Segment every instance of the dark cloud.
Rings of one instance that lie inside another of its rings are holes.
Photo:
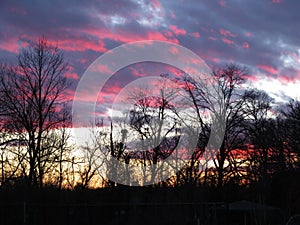
[[[248,66],[253,73],[258,72],[257,76],[268,76],[276,79],[291,80],[298,79],[299,75],[300,62],[294,61],[299,65],[291,67],[283,60],[293,53],[298,54],[300,35],[298,27],[300,2],[284,0],[280,1],[264,0],[266,1],[218,0],[183,0],[173,1],[163,0],[159,1],[153,0],[114,0],[110,1],[98,0],[85,1],[73,0],[68,1],[54,0],[43,1],[33,0],[20,1],[16,0],[2,0],[0,4],[0,58],[6,58],[10,60],[22,45],[23,41],[43,35],[60,46],[73,67],[73,72],[80,76],[90,63],[107,50],[127,42],[146,39],[166,40],[178,43],[194,51],[204,58],[209,65],[218,66],[231,62],[236,62]],[[281,74],[268,73],[266,67],[273,68]]]

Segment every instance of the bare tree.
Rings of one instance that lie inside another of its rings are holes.
[[[281,147],[282,151],[277,155],[279,155],[280,169],[294,169],[295,167],[299,167],[299,163],[295,163],[299,160],[300,154],[300,126],[300,101],[296,100],[289,100],[291,101],[282,107],[281,114],[281,118],[277,119],[281,122],[281,137],[282,135],[281,142],[282,146]],[[284,154],[284,150],[288,152],[288,154]]]
[[[18,56],[18,65],[10,68],[6,67],[1,67],[0,90],[0,102],[3,112],[2,114],[6,123],[10,124],[11,131],[21,134],[26,138],[27,148],[25,154],[28,161],[29,171],[26,171],[26,176],[30,185],[38,185],[42,188],[45,171],[45,163],[53,153],[49,152],[49,148],[43,145],[50,130],[59,127],[61,122],[66,118],[60,114],[65,99],[63,93],[68,86],[66,78],[63,75],[68,68],[63,55],[57,47],[49,44],[45,38],[41,38],[35,42],[31,42],[27,48],[22,49]]]
[[[188,112],[180,113],[177,111],[175,111],[179,122],[187,126],[191,126],[199,127],[198,139],[196,147],[193,150],[191,157],[188,160],[186,165],[177,175],[176,181],[177,185],[184,184],[198,184],[202,182],[200,178],[201,178],[204,172],[204,178],[203,182],[206,183],[208,176],[208,160],[204,159],[204,153],[210,136],[212,121],[212,115],[214,114],[212,105],[213,103],[210,95],[212,94],[210,89],[210,85],[214,86],[209,82],[207,83],[202,77],[194,76],[193,77],[188,74],[184,74],[181,78],[177,79],[181,87],[186,94],[183,104],[186,108],[190,108],[193,110]],[[203,158],[205,162],[200,163]]]
[[[174,103],[176,96],[176,91],[170,87],[170,83],[166,75],[161,75],[159,84],[143,84],[142,86],[133,88],[123,95],[123,99],[120,105],[125,104],[131,105],[131,108],[126,111],[123,117],[115,118],[114,132],[118,138],[111,139],[111,153],[117,160],[122,161],[127,165],[125,170],[135,167],[139,168],[140,178],[144,181],[133,180],[130,182],[139,182],[143,183],[148,182],[153,184],[156,180],[161,178],[163,173],[160,162],[169,156],[176,147],[177,143],[176,134],[178,127],[176,116],[173,111]]]
[[[272,126],[270,115],[272,107],[273,99],[269,97],[267,93],[257,90],[253,89],[245,92],[244,96],[245,100],[245,104],[244,111],[245,109],[246,119],[244,125],[247,131],[248,139],[248,143],[253,145],[247,153],[248,157],[244,160],[249,160],[248,173],[248,177],[256,181],[260,180],[260,178],[264,179],[268,174],[268,165],[272,143],[270,143],[270,128],[272,129],[271,124]]]
[[[81,188],[88,188],[93,180],[98,183],[93,186],[98,185],[103,187],[108,186],[113,182],[108,181],[106,177],[106,173],[109,169],[109,161],[107,156],[111,153],[111,149],[115,149],[110,146],[111,142],[110,137],[109,139],[110,133],[109,127],[104,126],[103,120],[96,122],[97,126],[94,128],[90,128],[91,130],[89,140],[90,141],[83,146],[79,146],[82,153],[82,156],[79,162],[77,162],[79,179],[78,184]]]
[[[225,69],[216,71],[214,74],[218,82],[223,95],[224,100],[225,120],[226,125],[224,138],[221,146],[217,155],[217,160],[215,161],[215,165],[217,169],[217,185],[220,189],[223,186],[226,176],[229,177],[231,173],[227,173],[230,171],[230,163],[226,167],[225,163],[230,158],[232,151],[238,148],[244,144],[245,137],[244,133],[244,129],[242,125],[245,118],[245,114],[243,108],[245,102],[243,98],[243,91],[240,86],[245,82],[245,77],[248,73],[246,68],[241,67],[237,65],[232,64],[225,67]]]
[[[43,146],[46,152],[47,156],[43,162],[43,165],[45,173],[45,181],[48,185],[52,185],[56,186],[61,189],[67,186],[66,178],[67,178],[69,171],[69,166],[72,161],[72,152],[76,149],[75,145],[72,141],[71,136],[71,131],[68,122],[68,118],[66,118],[66,122],[60,123],[61,127],[51,130],[49,130],[45,137],[43,141]],[[66,116],[69,117],[69,113],[67,112]]]
[[[204,149],[210,137],[214,120],[214,118],[205,118],[206,112],[211,112],[218,121],[220,125],[224,123],[225,127],[220,126],[218,129],[224,130],[224,137],[212,137],[215,138],[219,138],[221,143],[220,149],[215,149],[217,152],[216,156],[213,160],[216,169],[217,181],[217,185],[220,189],[222,187],[227,178],[229,178],[231,173],[229,161],[232,156],[231,152],[243,144],[245,138],[242,123],[245,119],[243,92],[241,85],[244,83],[245,77],[248,73],[246,68],[233,64],[231,64],[222,69],[215,70],[212,75],[214,81],[217,87],[215,93],[217,96],[214,97],[220,102],[221,110],[217,113],[212,102],[212,97],[207,88],[202,82],[201,80],[196,80],[187,75],[184,78],[185,85],[184,86],[185,90],[189,93],[190,99],[197,116],[196,121],[201,128],[199,137],[198,148],[195,152],[193,161],[198,162],[204,153]],[[206,170],[204,178],[206,181],[208,172]]]
[[[1,186],[12,183],[15,179],[17,177],[21,177],[22,175],[22,169],[21,171],[23,158],[20,153],[23,146],[23,140],[20,139],[5,129],[5,126],[3,126],[0,131],[0,151],[1,157],[0,155],[1,170],[0,172],[1,176],[0,180],[1,184]]]

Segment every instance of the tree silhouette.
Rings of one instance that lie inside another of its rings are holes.
[[[1,70],[0,87],[1,94],[0,101],[3,113],[2,114],[6,122],[9,126],[8,129],[13,133],[18,133],[19,136],[23,136],[26,141],[26,151],[21,153],[24,154],[24,162],[28,163],[29,171],[24,174],[28,180],[29,184],[42,187],[46,168],[45,165],[49,162],[49,158],[53,155],[52,149],[47,140],[50,130],[57,128],[65,119],[63,112],[64,104],[66,100],[63,93],[68,86],[66,78],[63,76],[68,67],[64,59],[63,55],[58,48],[48,43],[45,38],[40,38],[37,42],[31,42],[28,47],[21,50],[17,57],[18,61],[18,65],[13,67],[2,66]]]

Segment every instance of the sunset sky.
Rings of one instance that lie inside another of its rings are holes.
[[[197,53],[210,67],[220,67],[225,64],[232,62],[247,66],[250,70],[249,82],[255,87],[265,90],[278,101],[284,101],[291,97],[295,98],[299,97],[300,73],[300,31],[298,27],[300,19],[299,9],[300,1],[282,0],[262,0],[258,1],[232,0],[178,0],[174,1],[160,0],[118,0],[106,1],[102,0],[80,1],[72,0],[68,1],[54,0],[43,1],[33,0],[0,0],[0,59],[11,62],[15,61],[15,55],[22,46],[26,46],[26,40],[33,39],[43,35],[52,43],[57,43],[59,48],[63,50],[71,68],[66,75],[74,83],[68,93],[71,99],[78,82],[83,73],[92,62],[108,50],[112,49],[124,43],[143,40],[161,40],[177,43]],[[111,101],[110,96],[117,93],[130,77],[142,77],[152,73],[162,73],[166,72],[162,66],[152,67],[150,73],[148,68],[144,63],[122,70],[105,89],[106,101]]]

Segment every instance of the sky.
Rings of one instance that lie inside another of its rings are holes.
[[[72,82],[72,86],[68,91],[68,96],[72,98],[75,88],[84,72],[93,61],[106,52],[125,43],[144,40],[154,40],[167,41],[181,45],[191,50],[197,54],[212,68],[221,67],[229,63],[236,63],[249,68],[249,85],[264,90],[279,102],[286,101],[291,97],[300,98],[300,31],[298,27],[300,19],[299,9],[300,1],[290,0],[261,0],[257,1],[243,0],[121,0],[92,0],[86,1],[70,0],[66,1],[56,0],[0,0],[0,60],[14,61],[16,53],[25,46],[27,41],[44,35],[51,43],[56,43],[63,52],[70,65],[70,70],[64,75]],[[104,89],[104,101],[109,102],[122,88],[132,78],[168,72],[168,67],[156,64],[148,66],[144,62],[121,70]],[[98,110],[104,114],[108,110],[99,106]]]

